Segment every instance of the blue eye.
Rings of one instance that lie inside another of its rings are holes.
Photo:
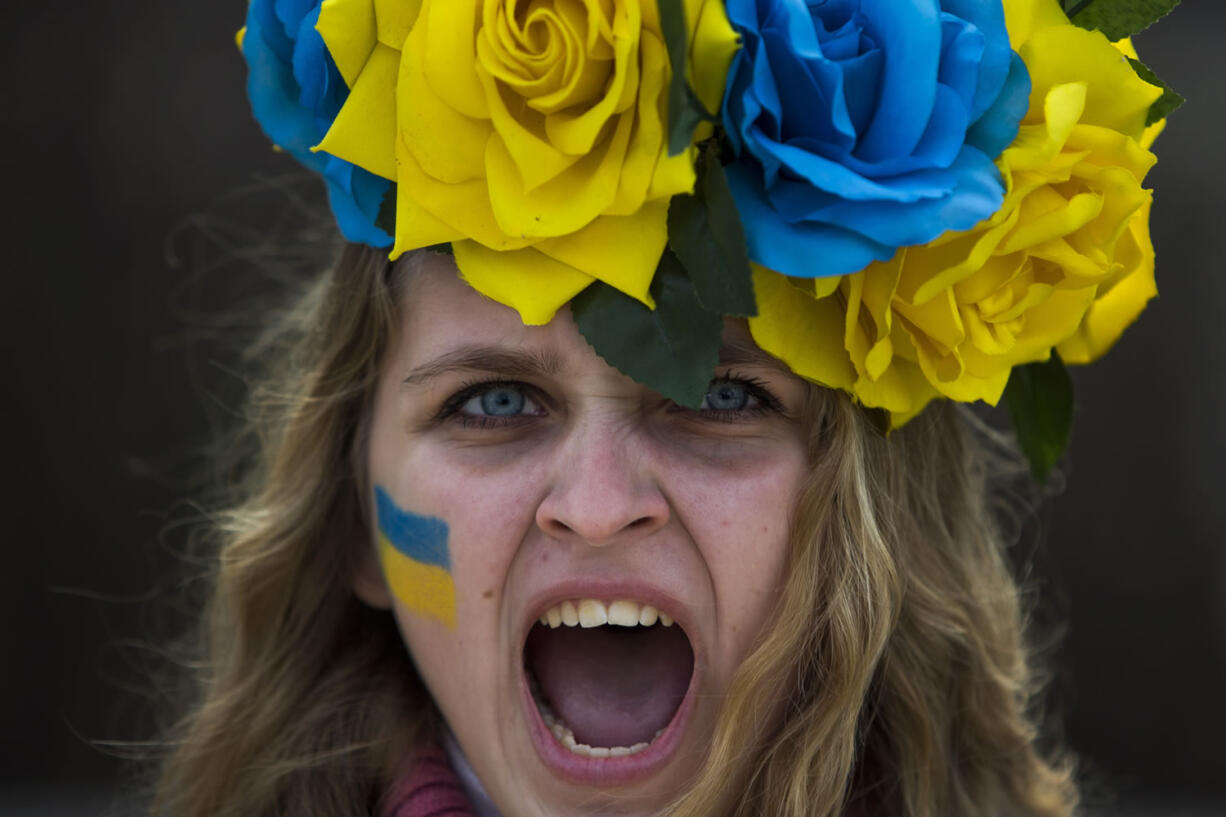
[[[484,392],[476,398],[480,403],[483,413],[493,416],[512,416],[520,413],[526,401],[524,394],[520,390],[505,386],[499,386]]]
[[[540,415],[543,411],[539,403],[530,397],[526,388],[520,384],[498,382],[475,386],[460,397],[459,414],[473,418],[491,418],[508,419],[527,415],[531,416]]]
[[[735,380],[720,379],[713,380],[705,397],[699,409],[713,411],[737,411],[753,407],[757,402],[747,383]]]

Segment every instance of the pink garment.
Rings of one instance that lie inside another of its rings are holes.
[[[400,779],[393,788],[383,812],[384,817],[474,817],[474,812],[459,779],[451,767],[443,750],[438,747],[432,747],[420,755],[411,771]]]
[[[440,747],[432,747],[420,755],[413,769],[394,785],[382,817],[474,817],[474,811],[458,777],[449,763],[445,752]],[[863,802],[851,805],[844,813],[844,817],[859,817],[868,813]]]

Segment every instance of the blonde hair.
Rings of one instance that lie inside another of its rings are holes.
[[[795,516],[789,577],[779,603],[777,621],[742,667],[729,693],[707,765],[675,815],[705,815],[720,809],[721,787],[743,792],[730,810],[735,815],[840,815],[851,802],[865,815],[928,817],[987,815],[1069,815],[1078,801],[1069,760],[1046,761],[1038,752],[1034,705],[1042,684],[1028,660],[1022,603],[989,502],[993,474],[1015,472],[1017,462],[988,446],[1001,441],[968,432],[968,423],[955,406],[938,403],[888,437],[841,394],[820,402],[811,431],[811,470]],[[787,690],[782,723],[763,723],[762,690]]]
[[[1023,636],[1023,611],[987,501],[993,458],[948,405],[937,405],[887,438],[847,398],[813,387],[810,473],[795,514],[791,568],[775,620],[733,680],[707,763],[672,813],[837,817],[851,801],[865,813],[910,817],[1071,814],[1076,799],[1069,769],[1039,757],[1031,706],[1037,689]],[[439,718],[389,614],[368,609],[351,594],[349,580],[359,548],[369,546],[365,517],[365,441],[379,364],[397,323],[402,280],[380,251],[349,245],[337,265],[286,314],[254,354],[267,368],[252,395],[244,433],[256,444],[240,501],[218,518],[210,597],[202,621],[192,701],[171,735],[152,811],[177,817],[311,813],[314,817],[371,814],[412,752],[437,738]]]

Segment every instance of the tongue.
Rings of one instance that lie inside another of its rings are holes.
[[[598,747],[627,747],[652,740],[656,732],[666,726],[684,698],[693,669],[693,653],[680,627],[625,628],[609,626],[587,629],[568,627],[553,629],[535,626],[526,648],[527,666],[538,681],[543,697],[560,719],[573,731],[577,742]]]

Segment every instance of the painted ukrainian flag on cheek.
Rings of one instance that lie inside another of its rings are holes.
[[[378,550],[385,577],[394,595],[410,610],[436,618],[451,628],[455,622],[455,590],[452,578],[448,542],[449,529],[444,521],[437,518],[417,515],[399,508],[383,488],[375,486],[378,533]]]

